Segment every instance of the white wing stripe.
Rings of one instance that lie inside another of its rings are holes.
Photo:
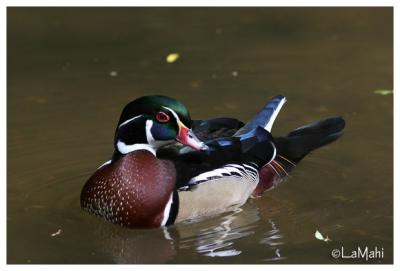
[[[264,128],[266,130],[270,132],[271,132],[272,127],[275,120],[282,107],[286,101],[286,97],[282,98],[278,105],[275,109],[273,113],[268,122]]]
[[[259,178],[258,170],[254,167],[246,164],[241,165],[235,164],[227,164],[226,166],[206,172],[200,174],[192,178],[188,183],[188,185],[194,185],[202,183],[211,180],[218,179],[226,177],[233,177],[237,179],[249,178],[255,182],[258,182]],[[188,186],[180,188],[185,190]]]

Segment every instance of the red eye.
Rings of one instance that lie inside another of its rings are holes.
[[[157,113],[156,117],[157,121],[161,122],[162,123],[168,122],[170,119],[170,117],[164,112],[161,111]]]

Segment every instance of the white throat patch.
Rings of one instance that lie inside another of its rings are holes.
[[[156,151],[153,147],[152,144],[153,146],[154,139],[151,134],[151,128],[153,124],[153,121],[149,120],[147,120],[145,130],[146,128],[146,136],[147,142],[150,144],[140,143],[128,145],[123,142],[119,140],[116,145],[118,151],[122,153],[122,154],[126,154],[134,151],[141,150],[146,150],[150,152],[155,156],[156,156]],[[131,121],[137,117],[134,118],[127,121]],[[125,123],[126,122],[122,123],[125,124]]]
[[[156,150],[167,143],[167,141],[159,141],[155,140],[153,136],[152,137],[151,129],[153,125],[153,121],[151,120],[146,120],[145,130],[146,134],[146,139],[148,143],[149,144],[141,143],[133,144],[129,145],[125,144],[125,142],[119,140],[116,145],[119,152],[123,153],[121,154],[126,154],[134,151],[141,150],[145,150],[150,151],[155,157],[156,155]],[[132,122],[133,119],[128,120]]]
[[[118,141],[117,144],[117,148],[120,153],[125,154],[135,151],[140,150],[146,150],[150,152],[155,156],[156,156],[156,152],[152,147],[151,145],[147,144],[136,144],[128,145],[121,141]]]

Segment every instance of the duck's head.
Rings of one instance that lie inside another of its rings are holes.
[[[116,130],[114,144],[117,151],[124,154],[140,149],[146,149],[155,154],[158,148],[176,141],[180,142],[197,150],[204,150],[208,147],[196,137],[191,129],[192,122],[188,111],[184,105],[177,100],[164,96],[146,96],[136,99],[125,106],[121,114]]]

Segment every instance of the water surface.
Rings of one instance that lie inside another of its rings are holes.
[[[383,247],[385,252],[384,260],[371,260],[367,263],[391,263],[393,246],[393,95],[379,95],[373,92],[378,89],[393,90],[393,21],[392,8],[80,8],[8,8],[7,173],[7,263],[345,263],[365,263],[365,260],[336,260],[331,257],[331,250],[342,246],[350,250],[358,246]],[[187,105],[194,119],[228,115],[246,121],[273,95],[282,94],[289,98],[273,129],[273,135],[282,135],[299,126],[324,117],[342,115],[347,123],[345,134],[338,142],[314,152],[299,165],[287,181],[258,199],[251,200],[239,210],[201,221],[179,224],[164,230],[131,230],[115,226],[84,213],[79,206],[79,193],[84,183],[97,167],[109,158],[112,152],[113,133],[121,110],[127,102],[145,94],[161,94],[175,97]],[[165,58],[171,52],[179,52],[180,58],[173,64],[166,63]],[[314,239],[316,229],[333,240],[328,243]]]

